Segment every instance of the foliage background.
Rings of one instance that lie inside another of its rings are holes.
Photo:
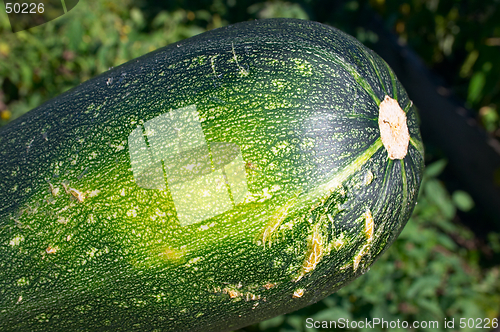
[[[473,110],[478,121],[491,137],[500,138],[498,107],[500,100],[500,57],[498,53],[500,44],[500,3],[496,1],[410,0],[350,0],[335,2],[324,0],[276,1],[242,0],[176,0],[165,2],[122,0],[81,0],[77,6],[67,14],[44,25],[13,34],[4,10],[0,11],[0,127],[47,100],[112,67],[178,40],[195,35],[207,30],[244,20],[273,17],[290,17],[320,21],[337,27],[353,35],[368,45],[377,41],[379,36],[362,26],[366,15],[380,15],[385,26],[398,34],[400,43],[409,44],[433,71],[439,74],[458,96]],[[468,194],[446,179],[446,157],[430,144],[426,143],[426,171],[416,209],[413,216],[397,241],[366,274],[338,292],[307,308],[248,327],[240,331],[316,331],[306,327],[305,320],[309,316],[319,320],[333,320],[340,318],[363,320],[376,317],[387,320],[423,321],[428,320],[439,321],[438,331],[444,330],[443,320],[454,318],[457,331],[459,318],[500,318],[500,235],[490,231],[475,235],[465,224],[476,216],[474,202]]]

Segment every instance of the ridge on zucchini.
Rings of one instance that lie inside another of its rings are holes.
[[[111,330],[120,331],[229,331],[314,303],[363,274],[397,237],[411,215],[416,201],[423,170],[423,146],[418,128],[416,109],[390,68],[381,58],[353,38],[332,27],[313,22],[291,19],[270,19],[241,23],[213,30],[163,48],[108,71],[51,100],[0,129],[0,306],[0,329],[7,331]]]

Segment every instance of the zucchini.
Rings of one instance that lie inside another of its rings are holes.
[[[290,19],[272,19],[242,23],[217,29],[168,46],[110,70],[49,101],[0,129],[0,329],[7,331],[110,330],[137,331],[228,331],[312,304],[363,274],[401,232],[415,205],[423,169],[423,146],[418,127],[416,110],[390,68],[382,59],[351,37],[334,28],[317,23]]]

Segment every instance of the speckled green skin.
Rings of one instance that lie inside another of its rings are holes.
[[[337,290],[364,272],[399,234],[414,208],[423,169],[422,147],[415,109],[386,63],[351,37],[331,27],[307,21],[276,19],[243,23],[211,31],[169,46],[117,67],[38,107],[0,130],[0,330],[5,331],[107,331],[227,331],[306,306]],[[208,142],[232,142],[240,146],[245,161],[249,193],[244,204],[203,222],[180,227],[169,191],[141,189],[134,183],[126,137],[139,125],[167,111],[195,104],[202,120],[201,126]],[[402,160],[390,160],[381,142],[378,124],[378,105],[386,94],[396,99],[406,112],[411,139],[407,156]],[[312,271],[300,274],[315,232],[322,235],[321,257]],[[362,215],[370,210],[374,223],[373,238],[368,242]],[[281,216],[282,220],[266,240],[262,233]]]

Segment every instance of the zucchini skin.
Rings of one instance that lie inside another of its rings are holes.
[[[314,303],[363,274],[398,236],[414,209],[423,170],[423,153],[416,112],[403,88],[385,62],[349,35],[319,23],[289,19],[272,19],[240,23],[211,31],[168,46],[110,70],[49,101],[0,130],[0,329],[7,331],[111,330],[120,331],[229,331]],[[181,194],[170,181],[166,154],[161,163],[165,180],[141,182],[134,153],[141,153],[131,134],[142,132],[150,153],[155,143],[148,128],[158,129],[161,116],[169,113],[168,127],[189,122],[179,119],[190,110],[207,143],[196,145],[210,152],[185,153],[187,158],[210,156],[213,165],[220,150],[224,166],[241,154],[238,170],[244,169],[243,199],[228,182],[232,206],[214,215],[202,203],[190,205],[174,196]],[[411,141],[404,159],[392,160],[381,142],[378,122],[379,104],[389,94],[405,111]],[[189,217],[181,217],[180,202],[186,203],[184,211],[202,209],[211,217],[189,223]],[[224,147],[238,147],[229,153]]]

